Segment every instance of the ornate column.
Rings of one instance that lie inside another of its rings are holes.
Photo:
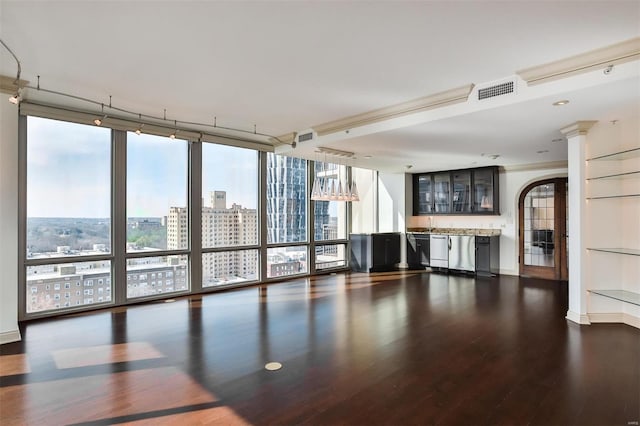
[[[568,258],[569,280],[569,305],[566,318],[578,324],[590,324],[587,312],[587,293],[585,273],[586,246],[585,242],[586,222],[586,143],[588,130],[597,122],[593,121],[579,121],[560,130],[568,140],[568,203],[570,211],[568,229],[569,254]]]

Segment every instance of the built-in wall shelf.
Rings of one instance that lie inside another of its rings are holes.
[[[640,157],[640,148],[635,148],[633,149],[625,150],[613,153],[595,157],[589,159],[586,161],[616,161],[623,160]]]
[[[632,304],[640,306],[640,294],[624,290],[589,290],[591,293]]]
[[[626,179],[639,178],[640,176],[640,171],[634,171],[630,172],[620,173],[608,175],[589,178],[586,180],[592,181],[596,180],[615,179]]]
[[[587,197],[588,200],[604,199],[623,198],[627,198],[640,197],[640,194],[627,194],[623,195],[617,195],[599,196]]]
[[[595,251],[613,253],[619,254],[623,254],[635,256],[640,256],[640,249],[620,248],[588,248],[588,250]]]

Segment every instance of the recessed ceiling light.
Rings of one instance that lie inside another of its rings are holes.
[[[370,155],[366,155],[362,157],[365,159],[370,159],[373,157]]]
[[[551,105],[556,106],[560,106],[565,105],[569,103],[569,100],[562,100],[555,102]]]
[[[492,154],[482,153],[481,156],[483,157],[487,157],[495,160],[496,159],[500,157],[500,155],[498,154]]]
[[[541,150],[537,151],[537,154],[541,154],[549,152],[549,150]]]
[[[562,142],[566,139],[562,138],[556,138],[551,140],[553,141],[551,142]]]

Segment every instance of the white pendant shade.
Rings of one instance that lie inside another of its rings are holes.
[[[350,186],[348,181],[343,182],[342,179],[338,178],[336,173],[327,174],[323,173],[319,173],[319,175],[314,178],[310,195],[310,199],[314,201],[343,201],[348,202],[355,201],[359,201],[359,197],[357,187],[354,180],[352,181]]]
[[[319,200],[321,195],[321,185],[320,180],[317,176],[314,180],[311,193],[311,200]]]
[[[350,201],[360,201],[357,186],[355,180],[353,180],[352,183],[350,191],[351,197],[350,196]]]

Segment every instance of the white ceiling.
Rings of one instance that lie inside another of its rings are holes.
[[[326,122],[473,83],[477,85],[515,75],[515,71],[571,56],[640,36],[640,1],[584,1],[328,2],[100,1],[0,1],[0,38],[12,48],[22,63],[22,78],[35,83],[40,74],[42,87],[107,103],[111,94],[114,106],[149,115],[162,116],[165,108],[168,120],[212,123],[217,116],[217,124],[275,135],[304,130]],[[356,164],[388,171],[433,170],[491,164],[509,165],[566,160],[566,142],[550,142],[560,136],[559,129],[577,120],[609,120],[622,110],[640,104],[640,73],[635,65],[607,79],[599,73],[572,84],[555,84],[524,97],[481,106],[471,104],[426,119],[424,123],[377,133],[353,134],[298,145],[290,154],[314,158],[315,144],[356,152]],[[0,55],[0,73],[14,77],[17,65],[4,49]],[[572,102],[563,108],[551,107],[551,103],[563,97]],[[38,100],[39,93],[29,89],[25,97]],[[481,154],[500,154],[495,161]]]

